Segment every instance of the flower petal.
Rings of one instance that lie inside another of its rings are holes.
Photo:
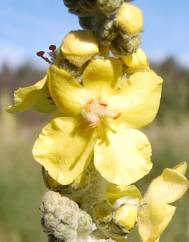
[[[39,162],[48,172],[48,173],[54,180],[63,185],[66,185],[71,183],[82,173],[89,161],[91,157],[95,141],[96,141],[95,136],[94,130],[89,128],[84,124],[73,118],[65,117],[60,117],[52,120],[42,131],[39,137],[35,143],[33,150],[33,155],[37,162]]]
[[[142,70],[149,69],[149,64],[148,59],[144,51],[140,48],[138,48],[136,52],[132,54],[123,55],[121,58],[121,59],[125,65],[127,69],[126,70],[128,74],[131,74]]]
[[[180,173],[183,175],[185,175],[187,170],[187,163],[186,162],[182,162],[180,163],[176,166],[173,168],[175,169]]]
[[[85,87],[89,89],[96,95],[106,97],[109,92],[110,94],[113,90],[112,89],[117,83],[121,77],[122,73],[122,65],[120,61],[118,59],[114,58],[109,58],[107,59],[95,59],[90,62],[86,68],[83,74],[83,83]]]
[[[35,84],[27,87],[21,88],[15,91],[14,98],[15,103],[7,108],[7,111],[11,113],[22,112],[27,110],[30,109],[41,112],[50,112],[54,110],[55,106],[52,101],[48,92],[48,89],[46,85],[46,77],[44,77],[44,78]]]
[[[157,202],[153,202],[146,205],[142,205],[142,206],[139,211],[138,218],[138,226],[139,232],[142,242],[153,242],[159,239],[160,236],[165,229],[168,225],[172,218],[175,212],[176,208],[173,206],[166,204]]]
[[[84,106],[87,102],[88,100],[88,96],[86,90],[75,80],[73,76],[64,70],[59,68],[54,65],[53,65],[49,68],[48,75],[48,84],[51,95],[54,101],[61,111],[63,113],[67,116],[77,115],[82,112],[81,111]]]
[[[117,95],[110,97],[108,103],[113,110],[117,110],[121,115],[118,121],[125,122],[129,127],[136,128],[140,128],[145,126],[151,122],[155,117],[157,113],[159,107],[163,80],[157,75],[153,71],[149,70],[149,71],[138,72],[130,76],[130,78],[127,82],[125,86],[119,91]]]
[[[119,127],[116,132],[112,132],[111,130],[107,130],[106,137],[108,139],[101,140],[100,138],[96,143],[94,151],[94,162],[96,169],[100,172],[102,176],[110,182],[119,185],[129,185],[135,182],[143,177],[148,174],[152,167],[151,159],[151,146],[148,140],[145,135],[141,132],[137,130],[124,128],[125,127]]]
[[[119,186],[109,183],[107,189],[107,194],[108,200],[109,200],[111,204],[113,204],[115,203],[117,199],[119,199],[123,197],[129,197],[135,199],[142,199],[142,196],[139,190],[135,185],[125,186]]]
[[[161,175],[153,180],[149,186],[144,198],[146,202],[147,201],[153,200],[166,203],[172,203],[181,198],[187,190],[189,185],[187,180],[182,173],[181,173],[175,169],[170,169],[166,168]]]

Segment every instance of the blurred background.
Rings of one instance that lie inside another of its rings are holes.
[[[34,161],[31,154],[32,145],[38,134],[48,119],[48,115],[34,113],[30,111],[19,115],[11,115],[4,112],[4,107],[11,103],[14,90],[22,86],[26,86],[39,80],[43,75],[47,66],[34,55],[39,50],[47,50],[50,44],[59,45],[66,33],[71,30],[79,28],[76,17],[69,15],[61,0],[31,0],[8,0],[0,2],[0,27],[1,31],[0,38],[0,242],[46,242],[45,237],[40,226],[40,214],[38,209],[41,198],[45,190],[42,179],[40,167]],[[189,47],[188,43],[189,33],[187,26],[189,19],[188,11],[189,7],[189,2],[183,0],[177,1],[166,1],[162,0],[154,1],[139,0],[134,2],[143,9],[145,16],[145,31],[143,35],[143,47],[150,58],[152,67],[165,79],[161,108],[156,121],[144,130],[152,142],[153,150],[154,169],[149,177],[138,184],[143,190],[151,179],[160,173],[164,167],[171,167],[180,161],[189,160]],[[161,242],[189,242],[189,212],[188,208],[189,198],[188,193],[179,204],[176,215],[162,237]],[[134,232],[131,237],[131,242],[139,241]]]

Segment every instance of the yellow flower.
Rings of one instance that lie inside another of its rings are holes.
[[[160,176],[153,180],[148,188],[146,193],[142,202],[143,205],[139,208],[138,221],[139,232],[142,242],[153,242],[159,239],[160,236],[167,226],[171,220],[175,212],[176,208],[169,204],[174,202],[181,198],[185,193],[188,189],[188,181],[184,175],[186,171],[187,165],[186,163],[181,163],[176,167],[172,169],[164,169],[163,173]]]
[[[11,113],[22,112],[28,110],[28,109],[32,109],[39,112],[52,112],[55,108],[55,106],[50,96],[47,85],[46,84],[47,77],[44,77],[43,79],[33,85],[27,87],[21,88],[15,91],[14,98],[15,103],[7,108],[7,111]]]
[[[80,30],[78,31],[73,31],[68,34],[65,38],[60,48],[61,52],[66,59],[71,63],[79,67],[80,67],[94,56],[98,54],[99,52],[98,44],[97,40],[91,31],[87,30]]]
[[[165,169],[161,175],[153,180],[149,186],[143,200],[139,192],[136,187],[132,186],[119,186],[111,185],[107,192],[107,196],[113,205],[115,209],[115,218],[117,221],[117,223],[121,225],[127,229],[132,229],[137,222],[139,231],[142,242],[158,242],[161,234],[165,229],[171,220],[175,212],[176,208],[169,204],[174,202],[182,197],[187,190],[189,185],[187,180],[184,175],[187,167],[186,163],[181,163],[176,167],[172,169]]]
[[[143,70],[148,69],[149,69],[149,65],[147,57],[144,51],[140,48],[136,51],[137,52],[130,55],[121,56],[121,59],[127,68],[127,73],[130,74],[134,73],[134,72]]]
[[[110,182],[120,185],[127,185],[135,182],[147,174],[148,174],[152,166],[151,159],[151,147],[149,142],[145,135],[136,129],[144,126],[150,123],[156,115],[159,105],[161,93],[162,79],[151,70],[142,72],[138,72],[130,77],[124,84],[121,79],[123,75],[121,62],[115,58],[97,59],[91,61],[86,68],[83,74],[83,80],[80,84],[76,79],[64,70],[60,69],[53,65],[49,68],[48,75],[48,86],[53,100],[59,109],[60,115],[52,120],[44,129],[34,145],[33,153],[34,157],[48,172],[50,176],[62,185],[66,185],[72,183],[84,170],[94,155],[94,164],[96,168],[104,178]],[[119,83],[123,83],[120,89]]]
[[[143,22],[144,22],[143,18],[143,14],[140,8],[137,7],[129,3],[123,3],[119,9],[118,10],[116,17],[116,26],[121,29],[121,31],[130,35],[138,34],[138,33],[142,32],[143,28]]]

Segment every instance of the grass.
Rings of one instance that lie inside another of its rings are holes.
[[[32,145],[40,129],[31,127],[27,129],[19,125],[13,117],[4,115],[1,119],[0,133],[1,137],[0,142],[0,162],[1,166],[0,173],[0,241],[5,242],[45,242],[46,238],[43,234],[40,224],[40,213],[38,209],[42,195],[45,189],[42,180],[40,168],[33,160],[31,153]],[[187,120],[180,123],[168,123],[165,125],[154,124],[144,131],[148,136],[152,143],[153,149],[154,169],[149,178],[145,178],[143,182],[138,184],[144,188],[151,178],[159,174],[164,167],[171,167],[179,162],[189,158],[189,124]],[[189,241],[189,212],[188,208],[189,198],[188,193],[179,204],[176,215],[168,228],[162,237],[162,242],[184,242]],[[130,242],[139,241],[134,233],[131,237]]]
[[[40,168],[41,167],[34,163],[31,153],[32,144],[37,133],[34,129],[26,129],[18,125],[17,121],[14,118],[14,116],[4,114],[1,118],[0,123],[1,123],[0,130],[0,174],[0,242],[40,242],[45,241],[43,233],[40,226],[40,214],[38,209],[41,197],[44,191],[44,187],[41,176]]]

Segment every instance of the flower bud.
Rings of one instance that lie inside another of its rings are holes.
[[[93,28],[94,17],[92,16],[89,16],[85,17],[79,17],[79,23],[81,27],[85,29],[89,29],[89,30]]]
[[[143,14],[140,8],[128,3],[123,3],[119,9],[116,16],[115,24],[121,31],[130,35],[137,34],[143,31]]]
[[[68,242],[72,241],[74,242],[79,241],[79,237],[83,235],[89,236],[96,228],[95,224],[94,224],[90,215],[84,211],[80,209],[77,203],[64,196],[62,196],[58,193],[50,191],[44,195],[40,209],[42,213],[42,220],[41,220],[44,230],[47,234],[53,236],[56,240],[53,241],[61,241]],[[84,239],[80,241],[85,241]]]
[[[103,14],[108,16],[114,13],[117,9],[122,4],[124,0],[97,0],[97,6]]]
[[[135,53],[139,47],[141,43],[141,40],[140,35],[128,36],[130,35],[118,35],[116,39],[112,41],[111,49],[114,55],[126,55]]]
[[[61,46],[61,51],[64,57],[71,63],[77,66],[77,67],[81,67],[84,64],[94,56],[99,53],[98,43],[97,40],[91,31],[86,30],[82,31],[80,30],[78,31],[73,31],[68,34],[65,38]]]
[[[115,223],[122,227],[123,227],[129,231],[133,229],[135,225],[137,220],[137,216],[138,210],[136,205],[130,204],[125,204],[117,209],[114,213],[114,219]]]
[[[136,52],[130,55],[129,54],[121,57],[121,59],[126,66],[127,68],[127,73],[130,74],[134,73],[134,72],[146,69],[149,69],[149,65],[147,57],[144,51],[140,48],[136,50]]]
[[[84,17],[85,16],[93,16],[97,14],[98,13],[98,9],[96,7],[96,0],[63,0],[66,7],[68,7],[70,13],[75,14],[75,15]]]
[[[116,38],[117,34],[114,28],[114,21],[111,19],[102,19],[96,24],[97,28],[95,29],[95,33],[98,39],[100,44],[105,46],[108,47],[109,47],[112,41]]]

